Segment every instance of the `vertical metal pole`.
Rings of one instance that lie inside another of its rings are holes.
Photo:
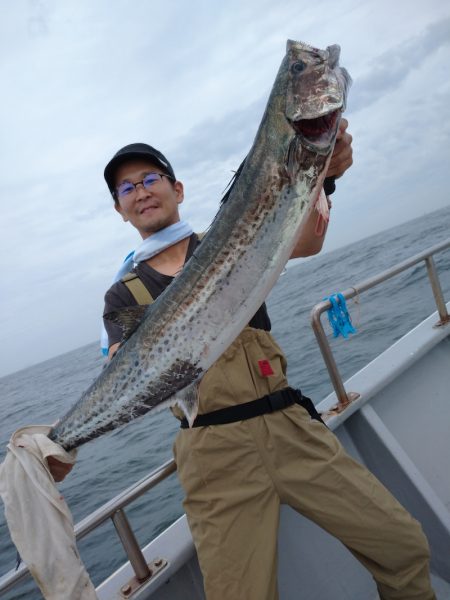
[[[343,408],[347,406],[351,400],[348,396],[328,342],[320,318],[321,314],[320,309],[323,304],[319,304],[313,312],[311,317],[312,325],[320,349],[325,363],[328,369],[329,374],[338,399],[339,407]]]
[[[113,514],[111,518],[127,555],[129,559],[138,581],[143,581],[150,577],[151,573],[140,547],[123,509],[120,509]]]
[[[449,321],[450,317],[447,310],[438,274],[436,268],[433,257],[429,255],[425,260],[428,274],[436,303],[440,318],[440,322],[443,324]]]

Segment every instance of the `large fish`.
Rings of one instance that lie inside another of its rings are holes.
[[[288,41],[286,55],[281,65],[253,145],[207,234],[182,272],[157,300],[147,308],[140,323],[105,369],[48,436],[68,451],[159,406],[179,403],[191,424],[197,413],[196,386],[204,373],[234,340],[263,302],[282,271],[300,235],[305,217],[317,203],[334,144],[351,77],[338,64],[340,49],[336,45],[320,50],[299,42]],[[134,310],[125,310],[121,319],[133,319]]]

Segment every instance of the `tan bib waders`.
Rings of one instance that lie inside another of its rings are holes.
[[[180,480],[186,495],[184,505],[198,555],[208,600],[277,600],[277,541],[280,503],[288,504],[343,542],[374,576],[382,600],[431,600],[435,597],[430,585],[428,570],[429,550],[422,528],[372,474],[347,454],[333,433],[318,421],[314,421],[302,407],[294,405],[289,408],[236,423],[179,430],[174,446],[174,453]],[[287,386],[285,357],[269,332],[247,327],[204,376],[199,387],[199,414],[256,399]]]

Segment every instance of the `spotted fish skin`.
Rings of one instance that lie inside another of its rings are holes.
[[[338,65],[339,47],[333,45],[322,51],[300,42],[288,41],[286,54],[282,62],[252,147],[205,237],[178,277],[146,310],[140,324],[93,383],[50,433],[49,437],[68,451],[153,409],[179,403],[191,425],[197,413],[196,387],[203,374],[220,356],[239,334],[265,299],[285,266],[301,233],[306,216],[313,210],[321,189],[333,148],[350,81],[347,72]]]

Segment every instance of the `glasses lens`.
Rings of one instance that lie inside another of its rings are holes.
[[[162,176],[160,174],[156,173],[150,173],[145,176],[145,177],[142,182],[144,187],[148,189],[156,182],[160,180],[161,180]]]
[[[117,188],[117,193],[119,197],[125,197],[133,193],[135,189],[135,187],[132,183],[128,182],[122,182]]]

